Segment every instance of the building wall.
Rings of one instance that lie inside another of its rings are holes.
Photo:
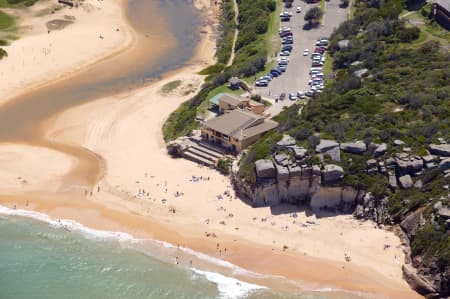
[[[433,3],[432,5],[431,14],[434,19],[442,26],[448,30],[450,30],[450,13],[438,4],[437,3]]]

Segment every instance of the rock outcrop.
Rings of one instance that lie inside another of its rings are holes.
[[[436,155],[450,157],[450,144],[430,144],[429,146],[429,150],[431,154],[435,154]]]
[[[275,177],[276,173],[276,169],[272,161],[270,160],[259,160],[255,162],[256,173],[259,178],[271,178]]]
[[[362,141],[354,141],[356,142],[351,142],[341,143],[340,148],[345,152],[356,154],[361,154],[367,150],[367,148],[366,144]]]

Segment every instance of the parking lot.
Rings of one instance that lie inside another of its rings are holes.
[[[308,82],[311,78],[309,73],[311,68],[311,55],[314,51],[317,39],[323,37],[329,37],[332,32],[339,24],[347,19],[349,10],[346,8],[339,8],[340,0],[331,0],[325,3],[325,13],[321,23],[318,27],[307,30],[303,29],[305,23],[304,18],[305,13],[311,8],[319,4],[311,4],[298,0],[294,0],[292,8],[288,9],[283,7],[282,11],[292,12],[292,16],[288,22],[281,22],[281,26],[285,26],[291,28],[293,39],[293,49],[289,57],[289,62],[285,72],[271,81],[267,87],[255,87],[253,91],[271,102],[272,106],[266,111],[272,115],[278,114],[283,108],[283,106],[291,106],[295,101],[289,100],[289,93],[301,91],[304,92],[310,89]],[[286,98],[277,102],[274,100],[283,93],[286,93]],[[301,13],[296,13],[296,9],[299,5],[302,9]],[[310,50],[307,56],[302,55],[305,49]],[[275,60],[281,58],[279,55]]]

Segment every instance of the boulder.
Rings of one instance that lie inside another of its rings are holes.
[[[320,143],[316,146],[316,151],[319,153],[323,153],[332,149],[333,149],[340,146],[339,145],[336,141],[332,140],[321,139]]]
[[[422,214],[422,210],[420,209],[409,214],[400,224],[400,226],[403,230],[408,236],[409,238],[414,237],[422,219],[423,219]]]
[[[437,211],[437,214],[441,217],[445,219],[450,219],[450,208],[442,207]]]
[[[445,158],[447,159],[443,159],[439,164],[439,166],[442,170],[446,170],[450,169],[450,158]]]
[[[433,209],[435,213],[436,212],[443,207],[442,203],[443,202],[439,201],[437,202],[433,205]]]
[[[328,155],[331,159],[332,160],[336,162],[340,162],[340,151],[339,147],[334,147],[322,153],[319,157],[322,157],[322,161],[324,160],[323,157],[326,155]]]
[[[370,160],[367,160],[366,164],[368,169],[369,168],[377,167],[377,161],[374,159],[369,159]]]
[[[361,69],[354,71],[354,75],[359,78],[360,78],[367,73],[368,73],[368,69],[364,68],[362,69]]]
[[[423,159],[424,163],[430,163],[435,161],[436,160],[436,156],[432,155],[428,155],[426,156],[422,156],[422,161]]]
[[[356,154],[360,154],[366,151],[367,149],[367,148],[366,144],[362,141],[356,141],[354,142],[350,142],[342,143],[340,146],[341,149],[345,152]]]
[[[429,146],[429,150],[431,154],[433,154],[443,156],[449,156],[450,158],[450,144],[430,144]]]
[[[384,154],[387,150],[387,144],[385,143],[383,143],[379,145],[374,151],[374,155],[379,156]]]
[[[274,158],[276,162],[276,163],[281,165],[285,163],[282,163],[290,158],[289,157],[287,154],[281,153],[282,154],[278,154],[274,156]]]
[[[277,174],[277,180],[280,181],[287,181],[289,178],[289,171],[287,167],[283,167],[283,166],[278,165],[276,166]]]
[[[355,210],[354,214],[357,219],[361,219],[364,218],[365,215],[363,206],[361,205],[357,205]]]
[[[272,160],[263,159],[255,161],[255,165],[257,177],[262,178],[274,178],[276,175],[276,169],[272,161]]]
[[[307,150],[305,148],[297,146],[294,146],[290,147],[293,151],[296,159],[302,159],[306,156],[307,152]]]
[[[405,189],[411,188],[413,186],[413,182],[410,175],[405,175],[400,177],[399,178],[399,182],[401,187]]]
[[[395,142],[393,142],[395,146],[398,146],[405,145],[405,142],[401,140],[397,139],[395,140],[393,141]]]
[[[414,183],[414,187],[420,189],[423,187],[423,183],[422,180],[418,179],[420,180],[418,180]]]
[[[327,164],[322,171],[322,178],[324,182],[328,183],[337,181],[343,178],[344,173],[343,168],[337,165],[331,164]]]
[[[434,285],[424,278],[419,276],[417,273],[416,269],[410,264],[405,264],[402,266],[403,274],[405,279],[413,289],[422,294],[424,294],[435,293],[436,291],[433,286]]]
[[[292,137],[290,135],[284,134],[281,140],[277,142],[277,145],[283,147],[292,146],[296,144],[296,140]]]
[[[390,188],[395,189],[397,188],[397,180],[395,175],[390,175],[388,180],[389,182],[389,184]]]

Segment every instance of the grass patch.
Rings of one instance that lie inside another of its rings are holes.
[[[181,85],[182,81],[180,80],[174,80],[176,81],[172,81],[166,84],[161,88],[161,92],[164,94],[166,94],[170,93],[176,89]]]
[[[219,73],[223,71],[225,67],[225,65],[220,63],[217,63],[217,64],[209,66],[208,67],[204,69],[199,72],[200,75],[214,75]]]
[[[11,28],[14,24],[14,18],[0,10],[0,30],[5,30]]]
[[[244,93],[244,90],[241,89],[235,90],[230,89],[227,84],[220,86],[210,91],[205,99],[200,105],[197,109],[197,117],[200,118],[204,118],[209,106],[209,100],[215,96],[221,93],[227,93],[239,95]]]
[[[32,6],[37,2],[40,0],[0,0],[0,7],[9,8],[27,7]]]
[[[325,76],[325,82],[328,84],[334,81],[334,78],[331,78],[333,74],[333,58],[328,54],[330,53],[325,53],[326,60],[325,61],[323,68],[323,72]]]

